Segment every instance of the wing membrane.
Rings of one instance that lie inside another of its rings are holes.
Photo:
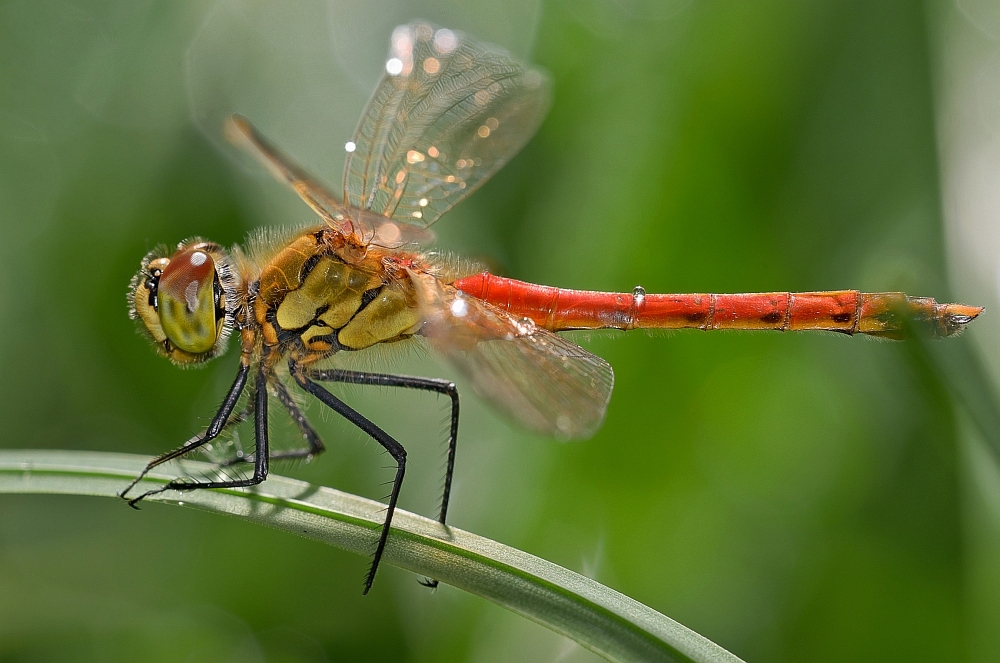
[[[424,320],[423,332],[435,349],[446,357],[470,382],[475,391],[510,417],[531,430],[563,439],[590,437],[598,429],[604,418],[614,381],[612,368],[607,362],[566,339],[535,325],[529,320],[521,320],[485,302],[468,296],[428,275],[411,273]]]
[[[229,141],[251,154],[278,180],[296,191],[302,200],[329,224],[346,234],[356,233],[362,241],[392,247],[413,243],[424,244],[434,241],[432,231],[397,224],[383,217],[357,210],[348,215],[343,206],[321,183],[313,178],[269,141],[245,118],[239,115],[233,115],[226,121],[225,132]]]
[[[367,107],[352,140],[354,147],[345,164],[344,197],[349,205],[408,223],[427,226],[479,186],[516,154],[535,133],[548,108],[548,84],[542,72],[522,66],[502,51],[478,43],[463,34],[435,28],[424,22],[397,27],[392,36],[386,70]]]
[[[290,186],[314,211],[328,222],[341,228],[347,219],[343,206],[321,184],[314,180],[300,167],[267,140],[244,116],[232,115],[226,120],[225,133],[229,141],[254,156],[277,180]]]

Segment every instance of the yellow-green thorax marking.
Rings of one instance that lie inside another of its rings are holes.
[[[419,329],[419,317],[411,287],[402,269],[401,255],[371,247],[361,256],[350,253],[340,233],[326,227],[301,233],[262,268],[254,304],[254,315],[261,328],[264,345],[298,355],[298,362],[307,363],[320,359],[338,350],[358,350],[383,342],[401,339],[412,335]],[[398,265],[400,274],[392,273]]]

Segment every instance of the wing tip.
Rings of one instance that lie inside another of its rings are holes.
[[[223,133],[226,139],[232,144],[241,147],[245,145],[248,141],[251,141],[256,132],[248,119],[244,116],[237,113],[232,113],[224,120],[223,129]]]

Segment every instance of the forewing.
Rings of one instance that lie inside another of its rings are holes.
[[[318,214],[330,223],[339,226],[346,222],[346,214],[341,204],[320,184],[309,176],[304,170],[272,144],[244,117],[234,114],[227,119],[225,126],[225,135],[230,142],[251,154],[279,181],[289,185]]]
[[[232,115],[227,119],[225,130],[228,140],[253,156],[279,181],[289,186],[322,218],[330,225],[346,234],[356,233],[361,240],[385,246],[396,246],[409,243],[428,243],[434,239],[430,231],[401,225],[383,217],[357,212],[348,215],[341,203],[318,181],[313,178],[289,157],[283,153],[256,129],[246,118],[239,115]]]
[[[420,22],[398,27],[392,35],[386,70],[368,105],[355,132],[345,166],[344,193],[347,204],[404,222],[427,226],[479,186],[516,154],[535,133],[548,108],[548,81],[540,71],[519,65],[505,52],[477,42],[462,34]]]
[[[490,401],[507,415],[533,431],[564,439],[589,437],[594,434],[603,421],[614,383],[612,368],[606,361],[564,338],[537,326],[528,319],[521,320],[485,302],[468,296],[428,275],[411,273],[424,322],[422,332],[434,348],[449,360],[470,382],[476,393]]]

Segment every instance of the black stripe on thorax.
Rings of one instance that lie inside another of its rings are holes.
[[[307,277],[316,266],[321,259],[328,256],[324,252],[320,251],[309,257],[303,264],[299,273],[299,288]]]

